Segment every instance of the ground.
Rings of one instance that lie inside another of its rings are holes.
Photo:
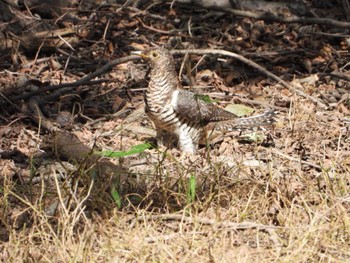
[[[290,13],[288,7],[276,15],[281,21],[251,18],[246,13],[240,16],[203,8],[192,8],[186,5],[161,3],[125,5],[86,1],[62,8],[69,14],[58,13],[59,6],[44,14],[36,11],[46,19],[38,19],[34,12],[18,5],[14,22],[3,25],[8,49],[1,48],[0,84],[0,260],[4,262],[251,262],[281,261],[286,262],[346,262],[350,260],[350,122],[348,23],[343,27],[331,25],[321,17],[344,21],[343,5],[336,3],[324,6],[305,1],[306,10],[320,19],[289,24],[283,19],[301,15]],[[207,95],[220,107],[243,103],[258,114],[269,108],[279,111],[278,121],[271,127],[255,132],[227,134],[200,148],[197,155],[184,155],[176,149],[152,148],[129,154],[132,147],[154,143],[154,127],[143,111],[143,94],[147,87],[147,63],[130,56],[131,51],[148,48],[156,45],[166,46],[170,49],[226,50],[240,55],[262,66],[265,72],[241,60],[209,51],[205,56],[194,52],[187,55],[175,54],[176,67],[184,87],[198,93]],[[102,157],[101,151],[116,151],[117,157]],[[288,85],[276,80],[269,73],[276,75]]]

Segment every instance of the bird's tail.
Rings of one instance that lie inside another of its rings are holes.
[[[215,125],[215,130],[220,131],[244,130],[248,130],[265,126],[272,125],[276,120],[278,113],[278,112],[273,110],[269,110],[259,115],[243,118],[238,118],[230,121],[220,122]]]

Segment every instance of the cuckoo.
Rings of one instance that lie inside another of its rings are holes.
[[[157,137],[157,141],[168,147],[174,144],[179,147],[182,152],[191,153],[195,153],[198,147],[200,141],[205,141],[213,131],[225,132],[235,130],[243,130],[272,124],[275,120],[276,112],[272,110],[267,111],[262,114],[245,118],[239,118],[235,115],[215,105],[199,99],[197,95],[183,88],[176,73],[174,60],[170,51],[164,48],[152,49],[152,50],[133,52],[149,62],[151,69],[149,76],[149,84],[145,96],[145,111],[156,127]]]

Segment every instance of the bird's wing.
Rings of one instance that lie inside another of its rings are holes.
[[[205,125],[210,122],[214,122],[231,120],[237,118],[237,116],[214,105],[215,104],[208,103],[202,100],[195,94],[191,92],[184,90],[178,90],[175,96],[174,100],[176,101],[175,106],[175,110],[180,118],[183,118],[192,123],[201,123]]]

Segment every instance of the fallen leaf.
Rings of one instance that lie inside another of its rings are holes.
[[[239,117],[249,115],[254,112],[254,109],[245,105],[241,104],[230,104],[225,107],[225,110],[230,112],[234,114]]]

